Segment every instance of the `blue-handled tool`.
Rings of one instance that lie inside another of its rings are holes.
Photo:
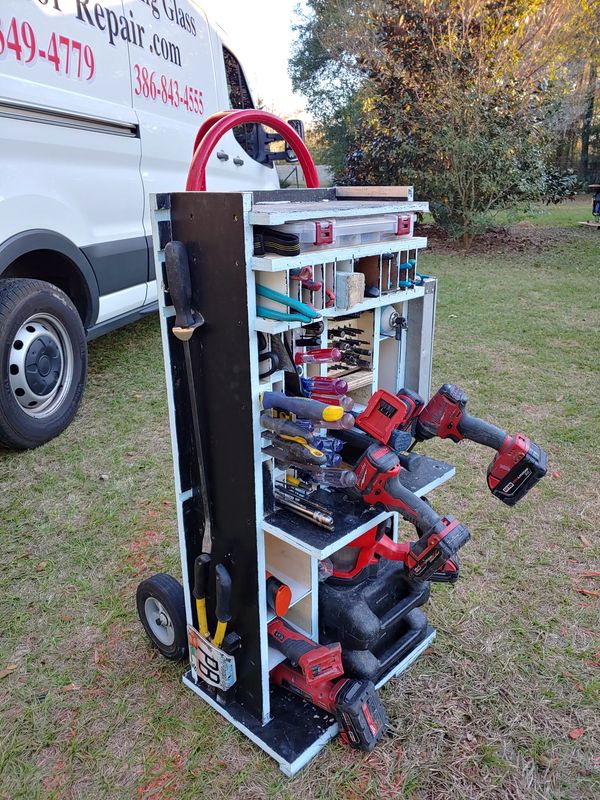
[[[319,318],[320,314],[314,309],[298,300],[285,295],[267,287],[257,284],[256,289],[257,295],[277,302],[290,309],[290,312],[284,312],[268,308],[261,306],[257,306],[257,315],[264,318],[282,321],[294,321],[308,323],[315,319]]]

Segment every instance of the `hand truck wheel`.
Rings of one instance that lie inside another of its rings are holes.
[[[165,658],[172,660],[184,660],[188,654],[188,645],[184,594],[182,585],[169,574],[159,573],[141,582],[138,587],[136,595],[137,611],[143,626],[151,642]]]

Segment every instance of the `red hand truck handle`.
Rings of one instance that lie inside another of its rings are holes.
[[[275,115],[265,111],[253,109],[244,109],[235,111],[220,112],[209,117],[202,125],[196,137],[195,148],[187,179],[186,191],[206,191],[206,166],[209,158],[218,142],[226,132],[239,125],[250,123],[264,123],[281,135],[294,151],[303,171],[307,188],[319,188],[319,181],[316,167],[304,142],[292,127],[286,122]]]

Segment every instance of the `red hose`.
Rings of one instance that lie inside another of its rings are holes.
[[[208,117],[202,124],[199,129],[195,138],[192,153],[192,158],[206,133],[212,128],[215,123],[232,112],[232,110],[227,110],[225,111],[217,112]]]
[[[304,142],[292,127],[286,122],[275,115],[265,111],[252,109],[245,109],[236,111],[220,112],[209,117],[202,125],[197,135],[194,153],[187,178],[186,191],[206,191],[206,168],[208,160],[217,144],[224,134],[236,126],[248,123],[262,123],[279,133],[295,152],[304,174],[307,188],[319,188],[319,181],[316,167]]]

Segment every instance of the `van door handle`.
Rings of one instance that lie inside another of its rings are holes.
[[[223,151],[219,151],[218,153],[217,151],[217,158],[222,161],[226,161],[229,160],[229,155]]]
[[[243,159],[239,157],[236,157],[233,159],[233,163],[237,166],[241,166],[244,164],[244,160]]]

